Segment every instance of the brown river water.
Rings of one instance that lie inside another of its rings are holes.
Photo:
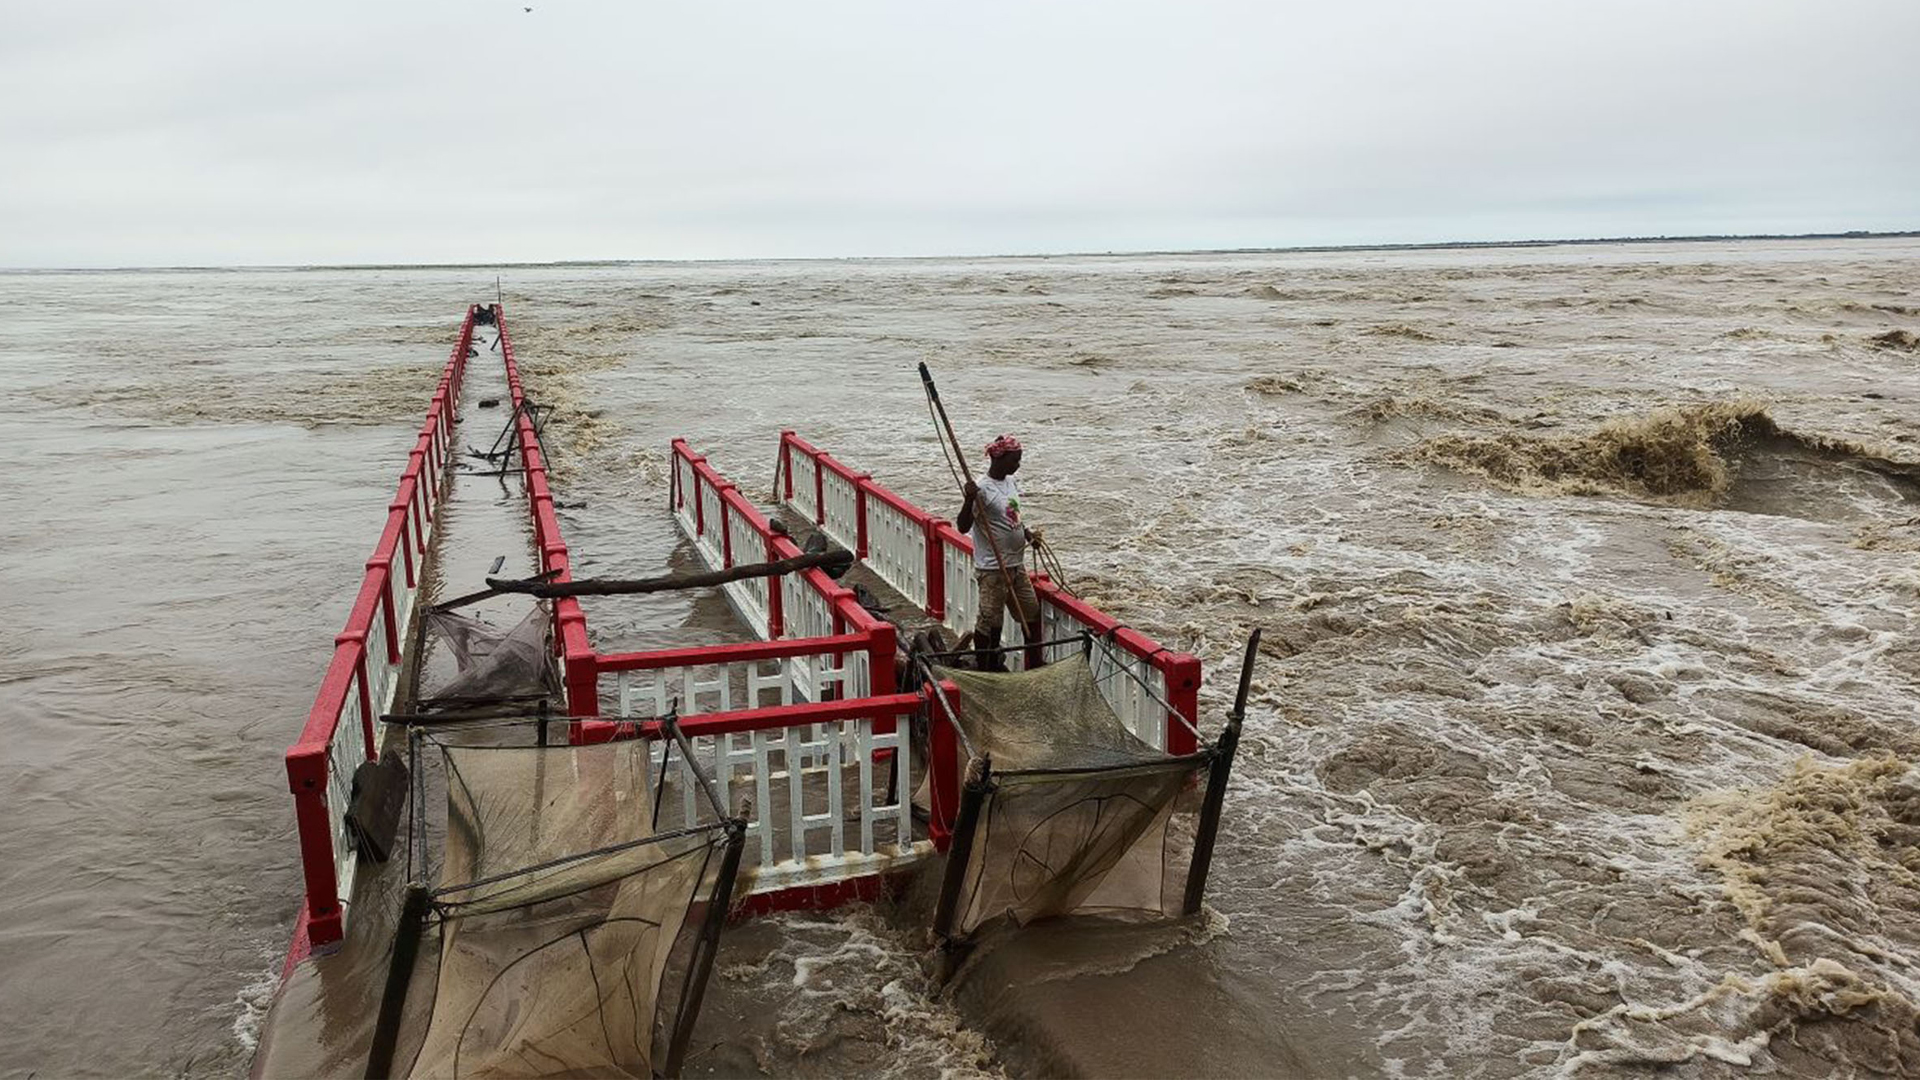
[[[1021,1075],[1074,1067],[1107,1074],[1605,1075],[1675,1062],[1679,1075],[1920,1073],[1920,652],[1912,632],[1920,595],[1920,240],[1853,240],[1270,255],[631,265],[508,270],[507,309],[531,392],[561,409],[549,438],[579,573],[632,575],[684,560],[664,511],[666,442],[683,434],[764,506],[778,430],[789,426],[925,506],[953,504],[912,364],[930,362],[964,438],[1022,435],[1027,498],[1082,594],[1207,664],[1206,722],[1218,724],[1247,630],[1267,629],[1205,921],[1160,931],[1058,926],[1003,942],[952,995],[933,993],[919,964],[920,930],[886,909],[783,917],[741,929],[754,959],[722,968],[696,1071],[879,1076]],[[0,522],[0,1071],[10,1075],[235,1074],[247,1064],[300,894],[281,753],[299,729],[464,303],[492,293],[491,269],[0,274],[0,368],[12,393],[0,430],[9,512]],[[643,647],[710,633],[710,599],[589,609],[600,647]]]

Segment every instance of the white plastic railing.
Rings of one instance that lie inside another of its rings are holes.
[[[364,734],[364,718],[358,686],[347,697],[333,741],[327,748],[327,777],[326,802],[331,834],[332,857],[339,898],[343,901],[350,901],[358,860],[347,822],[353,773],[368,757]]]
[[[709,566],[717,568],[727,565],[723,557],[721,521],[724,503],[720,492],[710,485],[702,484],[699,488],[700,505],[705,524],[704,530],[692,536],[703,558]]]
[[[683,724],[700,766],[714,779],[723,806],[746,808],[750,849],[758,853],[749,891],[755,893],[848,880],[899,867],[901,860],[927,854],[933,845],[914,839],[910,794],[916,781],[910,740],[903,738],[916,695],[895,696],[803,707],[815,711],[798,716],[730,714],[723,727],[749,726],[748,730],[701,731],[701,717]],[[693,772],[677,748],[670,754],[669,786],[681,790],[677,799],[667,796],[690,821],[698,809]],[[664,739],[654,745],[650,768],[658,770],[668,753]],[[838,712],[864,712],[870,715],[832,716]]]
[[[791,493],[786,500],[810,520],[815,520],[819,514],[816,490],[816,463],[814,457],[790,442],[783,439],[781,451],[781,475],[790,479]]]
[[[1087,634],[1097,639],[1088,656],[1090,667],[1106,701],[1126,726],[1139,738],[1156,749],[1165,749],[1167,738],[1166,709],[1161,703],[1167,700],[1166,676],[1147,659],[1105,644],[1097,627],[1090,626],[1070,611],[1057,605],[1042,604],[1042,640],[1052,641]],[[1048,647],[1050,661],[1082,647],[1071,643]]]
[[[867,527],[867,563],[877,575],[916,606],[924,609],[929,601],[926,527],[920,519],[910,516],[888,499],[869,497],[866,501]]]
[[[755,577],[725,585],[735,608],[751,627],[757,637],[764,640],[772,636],[769,627],[769,578]],[[734,564],[767,561],[767,541],[744,515],[728,513],[726,523]]]
[[[850,551],[859,552],[859,540],[860,494],[856,482],[830,469],[823,469],[821,476],[822,503],[824,510],[823,530]]]
[[[605,656],[600,659],[601,700],[615,702],[611,715],[624,719],[651,719],[673,712],[685,716],[759,708],[821,700],[827,696],[862,696],[851,692],[859,653],[850,650],[839,655],[829,652],[739,660],[717,659],[641,669],[617,669],[624,660],[650,655]],[[704,650],[683,650],[689,653],[705,652],[718,656],[726,647]]]

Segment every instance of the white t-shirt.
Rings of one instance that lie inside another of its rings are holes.
[[[998,569],[1001,564],[995,558],[994,544],[989,544],[983,529],[990,526],[1000,555],[1010,568],[1024,567],[1025,529],[1021,523],[1019,489],[1013,477],[998,479],[986,475],[978,481],[979,495],[975,509],[975,519],[970,536],[973,543],[976,568],[984,570]]]

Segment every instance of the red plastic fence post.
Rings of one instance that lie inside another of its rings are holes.
[[[1185,716],[1188,722],[1198,726],[1197,704],[1201,673],[1201,664],[1198,658],[1188,654],[1163,654],[1158,664],[1165,678],[1168,704]],[[1166,722],[1166,747],[1169,754],[1179,755],[1193,753],[1197,748],[1197,740],[1194,732],[1169,713]]]
[[[301,745],[288,750],[285,757],[290,789],[294,798],[297,833],[305,883],[309,941],[316,947],[338,942],[343,936],[342,913],[339,903],[332,839],[331,817],[327,803],[327,760],[325,748]]]
[[[404,529],[399,537],[397,546],[404,546],[411,543],[424,552],[427,546],[426,517],[418,505],[419,500],[424,499],[423,488],[417,476],[408,478],[412,486],[410,493],[412,501],[408,504],[414,511],[408,515],[411,519],[410,530]]]
[[[791,430],[782,430],[777,472],[784,481],[783,501],[791,502],[793,495],[793,480],[791,464],[791,439],[797,434]]]
[[[391,554],[376,557],[368,561],[367,570],[379,570],[381,579],[380,592],[380,605],[387,642],[387,662],[396,664],[400,662],[397,622],[393,595],[391,569]]]
[[[410,590],[418,586],[414,552],[414,546],[406,541],[406,530],[403,522],[401,543],[397,545],[402,555],[406,586]],[[422,558],[424,558],[425,546],[421,545]]]
[[[824,489],[824,480],[825,468],[822,461],[823,454],[816,451],[810,455],[813,464],[814,482],[814,499],[816,510],[816,524],[824,524],[825,520]]]
[[[417,442],[414,450],[410,451],[407,472],[415,477],[415,493],[420,502],[419,509],[421,518],[431,520],[433,507],[429,485],[425,481],[429,475],[427,468],[426,453],[424,449],[420,448]]]
[[[723,568],[730,568],[734,566],[730,522],[730,506],[725,496],[731,485],[726,485],[715,489],[719,497],[720,520],[719,524],[723,559]]]
[[[869,683],[868,696],[883,696],[893,694],[896,683],[895,660],[897,641],[897,629],[893,624],[884,620],[876,620],[877,624],[868,631]]]
[[[784,632],[784,617],[783,576],[777,575],[767,579],[768,597],[768,629],[770,638],[780,638]],[[768,533],[765,538],[766,553],[764,561],[773,562],[778,560],[775,534]]]
[[[945,620],[946,591],[944,550],[939,531],[941,520],[929,514],[923,521],[923,534],[925,546],[925,563],[927,582],[927,614],[937,621]]]
[[[566,656],[566,677],[568,692],[568,708],[571,716],[599,716],[598,695],[598,675],[597,656],[589,648],[576,651],[570,649]]]
[[[961,781],[958,741],[952,725],[938,701],[933,686],[925,686],[921,692],[928,702],[929,728],[929,793],[931,813],[928,826],[929,836],[937,851],[946,852],[951,842],[954,819],[958,811]],[[957,702],[957,688],[944,683],[947,702]]]
[[[856,558],[863,560],[867,558],[869,550],[868,525],[868,485],[871,480],[871,474],[861,473],[855,476],[854,485],[856,496]]]

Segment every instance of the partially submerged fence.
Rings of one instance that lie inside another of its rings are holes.
[[[672,716],[729,803],[746,805],[748,858],[743,887],[760,906],[819,905],[866,892],[865,886],[949,844],[959,803],[961,760],[950,722],[927,723],[925,741],[908,738],[936,690],[896,694],[896,630],[819,568],[722,585],[727,601],[760,641],[648,652],[596,653],[578,599],[554,600],[555,640],[576,742],[631,737]],[[393,704],[425,563],[449,473],[456,408],[476,319],[470,307],[389,511],[389,517],[301,738],[286,755],[306,880],[306,899],[291,959],[340,939],[357,858],[344,824],[353,770],[377,754],[373,722]],[[978,600],[970,542],[945,522],[786,431],[780,444],[779,499],[862,559],[882,580],[957,633],[970,629]],[[1085,635],[1102,643],[1089,654],[1105,698],[1127,727],[1150,746],[1176,755],[1193,752],[1199,662],[1161,646],[1036,576],[1048,640]],[[682,439],[672,444],[671,511],[704,563],[716,569],[797,557],[802,550]],[[572,580],[570,555],[555,511],[546,462],[505,319],[497,306],[494,317],[513,410],[511,421],[539,568],[561,583]],[[916,839],[911,794],[924,782],[931,808],[924,839]],[[669,739],[653,738],[653,762],[670,771]]]
[[[343,898],[351,895],[357,856],[347,834],[346,815],[354,769],[378,755],[374,719],[390,708],[397,689],[424,569],[445,491],[460,390],[473,331],[475,310],[469,307],[388,510],[387,522],[366,565],[363,579],[299,739],[284,755],[293,796],[306,891],[295,949],[339,941],[343,932]]]

